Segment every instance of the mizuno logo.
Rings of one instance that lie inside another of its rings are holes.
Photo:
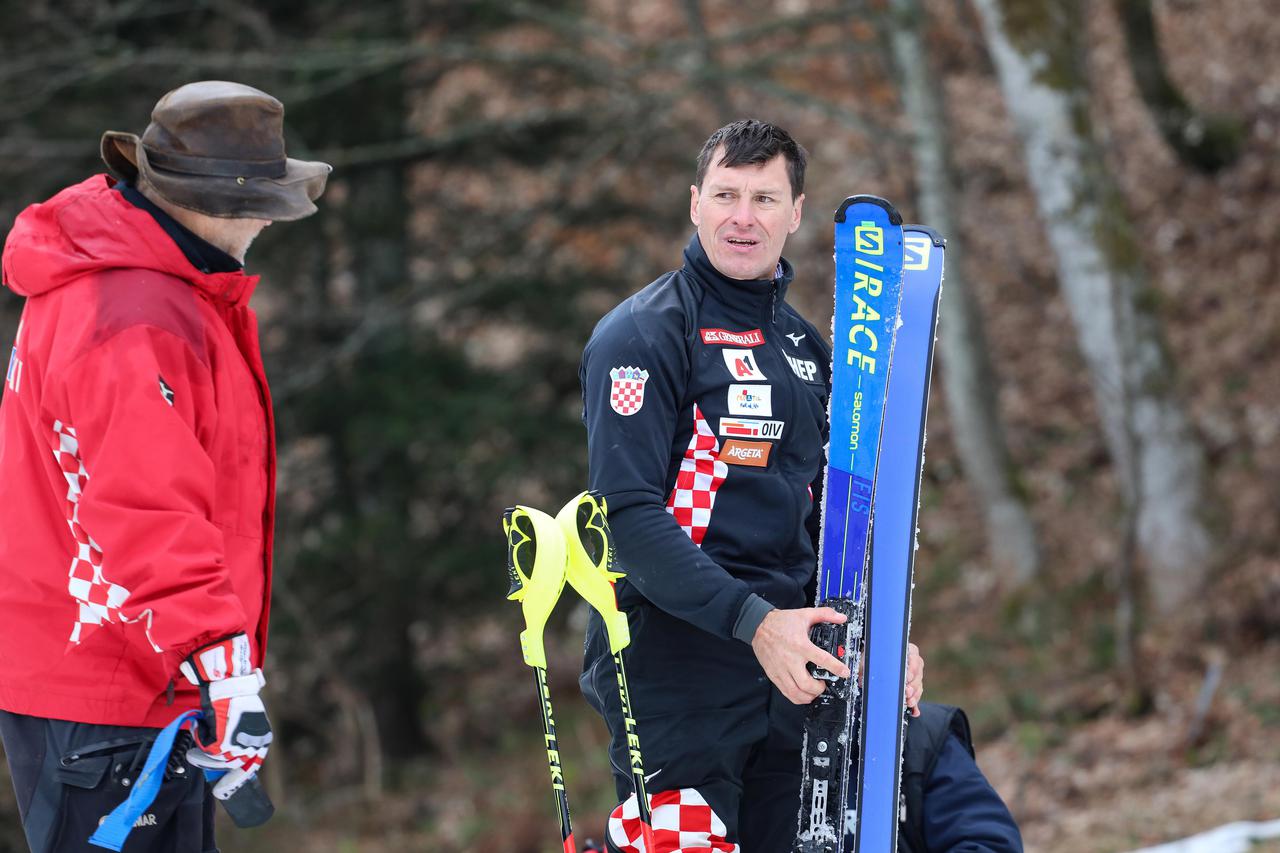
[[[794,346],[798,346],[805,339],[806,335],[802,333],[798,334],[794,333],[789,333],[785,335],[792,342]]]

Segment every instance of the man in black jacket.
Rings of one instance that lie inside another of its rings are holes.
[[[967,717],[960,708],[922,701],[919,706],[920,715],[908,721],[903,757],[900,823],[898,853],[1022,853],[1023,847],[1019,830],[1007,807],[977,765]]]
[[[656,846],[663,853],[688,849],[774,853],[790,849],[799,808],[800,748],[804,707],[824,689],[806,668],[810,662],[847,677],[847,667],[809,642],[811,625],[845,620],[831,608],[809,606],[815,585],[817,525],[831,353],[823,335],[785,301],[794,271],[781,254],[786,238],[800,226],[806,153],[783,129],[747,119],[713,133],[699,155],[689,212],[697,231],[685,249],[683,268],[667,273],[623,302],[599,322],[584,352],[581,370],[592,488],[606,495],[620,564],[629,574],[618,585],[618,602],[630,618],[629,682],[650,785]],[[640,832],[630,788],[626,741],[604,631],[595,616],[588,630],[582,688],[609,725],[620,804],[610,819],[610,843],[616,851],[635,849]],[[914,708],[920,697],[923,665],[912,646],[906,700]]]

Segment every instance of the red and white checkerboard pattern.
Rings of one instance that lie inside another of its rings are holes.
[[[104,623],[137,621],[124,618],[121,608],[130,595],[130,591],[107,580],[102,573],[103,554],[101,549],[79,522],[79,500],[90,478],[80,455],[76,430],[60,421],[54,421],[54,457],[68,484],[66,507],[67,522],[76,548],[68,573],[68,591],[78,604],[78,615],[69,637],[70,644],[77,645]],[[143,614],[147,619],[149,641],[150,609]],[[161,652],[160,648],[152,641],[154,651]]]
[[[631,380],[615,380],[612,385],[610,400],[612,408],[621,415],[628,416],[638,411],[643,404],[644,382]]]
[[[717,492],[728,473],[728,465],[719,459],[720,445],[714,432],[695,404],[694,409],[694,431],[687,449],[666,507],[695,544],[700,546],[709,526]]]
[[[635,793],[616,807],[609,818],[607,828],[611,842],[623,853],[739,853],[739,845],[726,840],[727,832],[725,824],[715,813],[696,789],[689,788],[660,792],[650,797],[654,851],[646,851]]]

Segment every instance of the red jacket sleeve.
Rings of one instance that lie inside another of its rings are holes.
[[[72,594],[106,621],[130,623],[157,652],[165,653],[173,670],[190,651],[210,641],[246,630],[246,614],[227,577],[222,530],[212,522],[217,484],[215,468],[208,450],[217,415],[212,374],[184,339],[162,329],[140,325],[124,329],[79,355],[55,381],[61,382],[61,411],[49,411],[60,447],[55,449],[68,483],[68,511],[77,545],[90,564],[72,568]]]

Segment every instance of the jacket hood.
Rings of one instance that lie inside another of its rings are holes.
[[[105,175],[97,175],[63,190],[45,202],[31,205],[18,216],[5,242],[3,253],[3,283],[17,294],[29,297],[46,293],[88,274],[119,268],[149,270],[183,279],[215,299],[241,305],[247,302],[259,278],[242,272],[200,273],[149,213],[134,206],[113,188],[114,181]]]

